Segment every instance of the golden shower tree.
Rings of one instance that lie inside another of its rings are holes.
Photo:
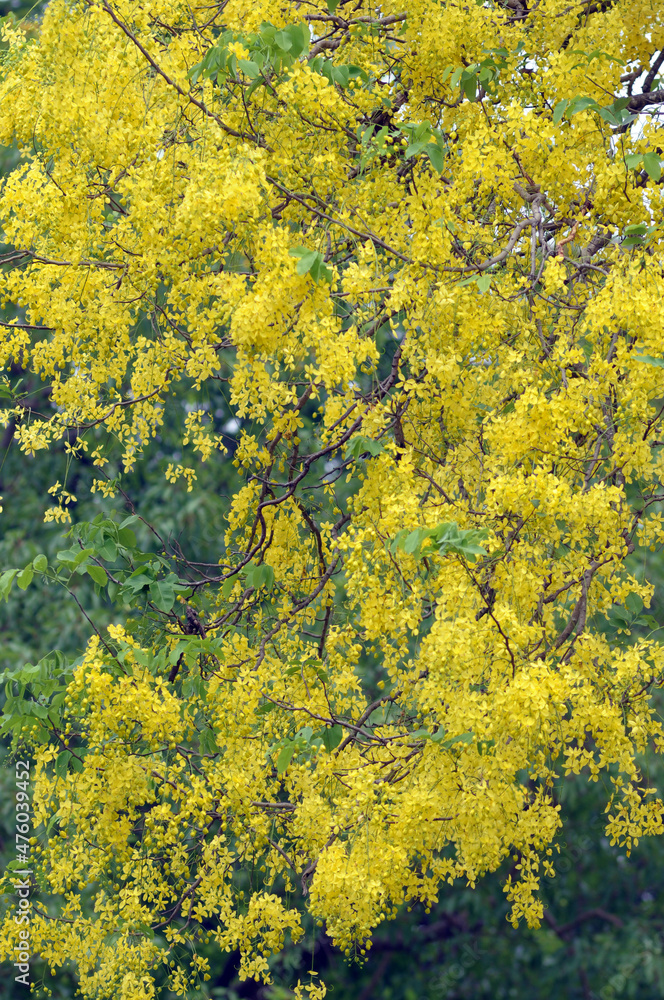
[[[661,833],[664,806],[639,773],[638,755],[664,741],[650,697],[664,678],[664,656],[648,608],[653,588],[635,573],[632,553],[662,544],[662,375],[662,170],[657,117],[663,105],[664,5],[653,0],[326,1],[51,0],[36,41],[7,22],[0,94],[0,141],[19,144],[21,161],[2,187],[2,299],[23,311],[0,332],[8,415],[26,457],[57,446],[95,463],[100,494],[123,491],[108,457],[120,448],[125,471],[137,465],[167,417],[181,424],[183,459],[164,470],[173,487],[194,490],[200,463],[230,461],[205,393],[224,392],[241,431],[233,459],[239,474],[214,560],[159,535],[158,552],[138,549],[134,518],[74,524],[71,548],[0,576],[0,589],[88,577],[115,607],[142,609],[136,625],[92,632],[86,653],[71,665],[55,654],[8,676],[4,728],[32,764],[35,834],[17,865],[35,873],[30,947],[54,968],[73,958],[84,996],[130,1000],[158,995],[160,982],[183,994],[207,975],[202,941],[241,954],[241,975],[269,978],[268,957],[300,933],[303,906],[343,950],[368,949],[373,929],[405,903],[431,904],[455,878],[471,884],[512,856],[506,886],[514,920],[539,921],[538,880],[549,868],[560,821],[554,785],[567,774],[608,775],[607,834],[628,848],[642,835]],[[77,503],[62,472],[45,517],[67,523]],[[39,398],[21,396],[12,379],[23,370],[44,380]],[[19,931],[10,905],[2,930],[2,957],[12,955]],[[202,404],[182,408],[181,386],[194,387]],[[625,642],[626,607],[643,627]]]

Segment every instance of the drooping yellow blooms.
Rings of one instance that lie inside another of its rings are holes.
[[[637,755],[664,742],[649,696],[664,679],[664,655],[655,634],[628,644],[606,626],[614,608],[649,606],[653,588],[630,573],[630,553],[662,543],[663,218],[659,127],[650,113],[664,102],[651,62],[664,45],[664,5],[652,0],[604,3],[426,0],[372,3],[235,0],[201,8],[178,0],[51,0],[36,42],[8,27],[0,93],[0,142],[18,142],[22,160],[0,191],[6,257],[0,294],[24,310],[25,322],[1,329],[0,360],[39,373],[49,388],[50,409],[22,407],[16,438],[31,456],[66,437],[69,448],[86,448],[100,469],[114,441],[131,470],[159,430],[176,389],[224,382],[239,429],[233,460],[245,478],[230,503],[219,572],[200,554],[195,604],[178,633],[174,614],[142,644],[118,627],[93,640],[68,683],[64,717],[36,747],[35,807],[46,832],[31,861],[46,901],[34,920],[32,945],[54,967],[73,958],[85,997],[150,997],[160,974],[181,994],[206,974],[196,943],[209,932],[223,951],[239,951],[241,975],[269,979],[268,957],[300,934],[303,905],[343,950],[369,946],[373,929],[406,902],[433,903],[457,877],[472,885],[511,855],[517,860],[505,884],[514,922],[540,920],[539,881],[562,820],[551,787],[561,774],[610,775],[606,833],[629,849],[643,835],[662,833],[664,805],[638,772]],[[167,481],[193,490],[200,462],[223,460],[225,445],[203,406],[180,414],[184,457],[166,469]],[[66,520],[77,499],[57,482],[46,518]],[[0,956],[10,955],[17,933],[10,914],[2,930]],[[71,766],[52,764],[70,746]]]

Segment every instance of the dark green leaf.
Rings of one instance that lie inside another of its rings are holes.
[[[328,727],[322,731],[322,736],[323,744],[327,752],[331,752],[338,747],[342,740],[343,734],[343,728],[338,724],[331,727]]]
[[[67,771],[68,765],[71,758],[72,754],[69,750],[65,750],[58,754],[55,763],[55,773],[57,777],[64,777]]]
[[[656,358],[651,356],[645,355],[636,355],[636,360],[643,363],[656,367],[664,367],[664,358]]]

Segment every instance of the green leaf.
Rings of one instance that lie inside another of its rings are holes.
[[[57,777],[64,777],[67,771],[69,762],[73,754],[68,750],[63,750],[57,757],[55,763],[55,773]]]
[[[331,284],[333,273],[329,267],[324,262],[323,256],[317,253],[317,258],[314,262],[309,271],[310,275],[317,284],[322,279]]]
[[[286,30],[291,40],[291,56],[298,58],[308,51],[310,40],[310,34],[308,25],[304,22],[299,23],[289,26]]]
[[[473,742],[474,738],[474,734],[471,732],[467,732],[458,736],[452,737],[441,743],[441,746],[445,749],[449,749],[455,745],[460,743],[463,744],[468,744]]]
[[[342,741],[343,733],[343,729],[340,725],[336,724],[334,726],[325,728],[321,734],[325,750],[329,753],[336,749]]]
[[[101,558],[108,562],[114,562],[117,558],[117,546],[114,540],[110,537],[105,539],[103,545],[98,549],[98,553]]]
[[[643,157],[643,166],[650,179],[657,182],[661,179],[661,167],[659,155],[653,152],[648,152]]]
[[[428,140],[427,138],[419,140],[408,145],[405,151],[404,156],[405,159],[409,159],[417,155],[424,150],[425,150],[428,144]]]
[[[238,62],[238,66],[247,77],[252,80],[255,80],[258,76],[260,72],[259,66],[253,61],[241,59]]]
[[[48,706],[35,701],[26,701],[24,704],[25,714],[34,716],[41,719],[45,719],[48,715]]]
[[[175,601],[175,592],[172,583],[167,580],[162,580],[151,583],[149,587],[150,599],[157,608],[166,613],[171,610]]]
[[[290,52],[293,44],[292,40],[286,29],[282,30],[278,30],[275,34],[274,39],[274,44],[285,52]]]
[[[430,537],[426,529],[418,528],[411,532],[406,538],[402,547],[406,554],[417,554],[419,555],[422,543]]]
[[[344,88],[348,86],[350,75],[348,66],[344,65],[337,66],[334,66],[332,73],[333,81],[341,87]]]
[[[260,86],[266,86],[266,82],[263,78],[259,76],[250,86],[247,90],[245,96],[245,98],[247,101]]]
[[[129,590],[135,595],[154,582],[154,575],[144,567],[141,567],[133,572],[125,582],[125,589]]]
[[[48,562],[47,557],[43,554],[39,554],[34,558],[32,563],[33,569],[37,572],[45,572],[48,567]]]
[[[137,523],[141,519],[136,515],[132,515],[124,520],[120,525],[118,531],[118,538],[119,544],[129,549],[135,549],[137,544],[134,531],[130,529],[130,525]]]
[[[443,173],[445,154],[438,144],[428,143],[424,150],[434,170],[440,175]]]
[[[77,569],[88,557],[94,553],[94,548],[86,548],[80,549],[76,547],[69,548],[71,549],[61,551],[57,553],[57,559],[66,564],[69,569],[73,571]]]
[[[13,581],[19,571],[16,569],[7,569],[0,577],[0,599],[7,599],[10,592]]]
[[[257,590],[263,587],[270,590],[274,584],[274,569],[269,565],[264,563],[259,565],[251,564],[247,567],[246,576],[246,582],[248,587],[252,587]]]
[[[477,280],[477,287],[481,293],[485,293],[489,289],[491,282],[491,276],[487,273],[483,273]]]
[[[339,4],[340,0],[326,0],[328,11],[330,14],[334,14]]]
[[[622,124],[622,115],[618,115],[609,108],[598,107],[598,113],[602,119],[612,126],[617,127]]]
[[[60,822],[60,818],[57,814],[52,816],[49,820],[45,831],[47,836],[51,831],[55,824]]]
[[[487,554],[487,550],[477,543],[487,535],[483,530],[471,529],[460,530],[455,522],[441,524],[432,528],[417,528],[409,532],[407,529],[402,529],[395,537],[392,547],[393,552],[399,549],[418,558],[422,558],[422,547],[428,539],[438,544],[439,553],[443,555],[454,552],[465,557],[473,557]]]
[[[288,255],[299,258],[296,266],[296,270],[299,275],[304,275],[310,273],[313,279],[317,282],[322,278],[330,283],[333,276],[332,270],[325,265],[323,255],[316,251],[311,250],[303,246],[299,246],[290,249]]]
[[[218,748],[213,730],[208,728],[201,733],[199,737],[199,746],[202,753],[211,755],[217,753],[218,753]]]
[[[33,579],[34,571],[32,565],[27,565],[17,576],[16,581],[20,589],[25,591]]]
[[[465,67],[461,66],[456,69],[453,74],[450,81],[450,85],[451,89],[455,89],[464,71]]]
[[[557,103],[554,109],[552,119],[554,124],[558,124],[563,117],[569,105],[569,101],[567,99],[563,99]]]
[[[277,774],[283,774],[287,768],[296,750],[296,744],[293,742],[283,747],[280,752],[277,758],[276,765]]]
[[[643,158],[643,154],[637,153],[631,153],[625,155],[624,159],[625,159],[626,166],[630,169],[634,169],[638,167],[641,163]]]
[[[427,728],[421,728],[409,734],[409,738],[418,740],[422,739],[426,740],[428,739],[432,739],[432,734]]]
[[[108,582],[108,577],[106,571],[101,567],[95,564],[88,565],[86,570],[88,574],[93,580],[97,584],[102,587],[105,587]]]
[[[346,461],[351,457],[357,461],[363,454],[367,453],[374,458],[385,451],[384,447],[381,442],[375,441],[363,435],[354,435],[347,445],[345,456]]]
[[[629,593],[625,600],[625,605],[632,614],[637,614],[641,612],[644,606],[642,598],[637,593]]]
[[[597,101],[593,98],[585,96],[577,96],[572,99],[569,105],[567,114],[571,117],[573,115],[584,111],[590,109],[596,110],[598,108]]]
[[[465,75],[462,81],[462,89],[469,101],[474,102],[477,98],[477,76],[474,72],[472,75]]]
[[[647,364],[651,366],[664,368],[664,358],[656,358],[651,356],[645,355],[636,355],[636,360],[642,363]]]

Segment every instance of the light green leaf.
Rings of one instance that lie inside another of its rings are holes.
[[[424,150],[434,170],[440,175],[443,171],[444,165],[445,154],[438,144],[429,143]]]
[[[93,580],[97,584],[102,587],[105,587],[108,581],[108,577],[106,571],[101,567],[95,564],[90,564],[87,568],[87,573]]]
[[[284,773],[291,761],[296,749],[296,743],[291,743],[282,748],[277,758],[276,765],[277,772],[279,775]]]
[[[593,98],[585,96],[577,96],[571,100],[567,112],[570,117],[573,115],[584,111],[590,109],[596,110],[598,108],[597,101]]]
[[[569,104],[569,102],[567,99],[563,99],[557,103],[554,109],[552,119],[554,124],[558,124],[562,119]]]
[[[643,166],[650,179],[657,182],[661,179],[661,165],[659,155],[653,152],[648,152],[643,157]]]
[[[258,77],[260,70],[256,62],[244,59],[240,59],[238,62],[238,66],[248,79],[254,80]]]
[[[462,66],[456,69],[453,74],[450,81],[450,85],[451,89],[455,89],[460,80],[461,76],[464,71],[464,67]]]
[[[18,569],[7,569],[0,577],[0,599],[7,599],[14,579],[18,573]]]
[[[16,582],[21,590],[26,590],[33,578],[34,572],[32,565],[28,565],[17,575]]]

